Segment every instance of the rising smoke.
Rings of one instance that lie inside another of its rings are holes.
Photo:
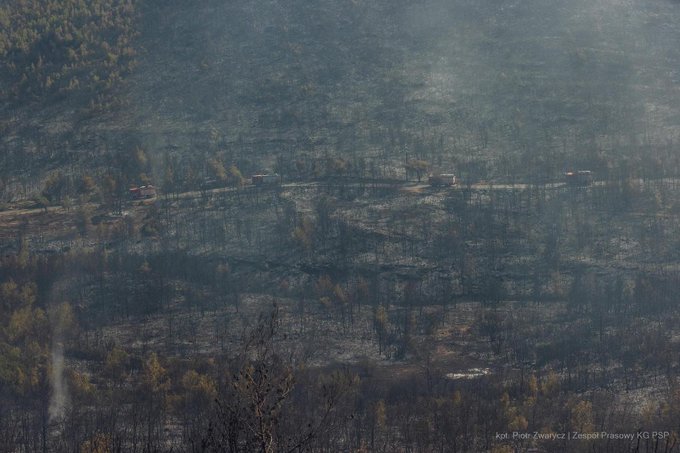
[[[71,330],[73,325],[73,314],[69,304],[63,303],[51,310],[50,315],[50,322],[52,326],[51,374],[51,391],[49,409],[49,419],[51,423],[58,422],[64,418],[69,402],[68,388],[65,377],[65,373],[66,369],[64,357],[64,345],[68,334]]]
[[[49,416],[50,422],[59,422],[65,415],[68,399],[68,391],[64,377],[65,366],[64,363],[64,346],[61,340],[55,338],[52,349],[51,356],[52,361],[51,374],[51,395],[49,407]]]

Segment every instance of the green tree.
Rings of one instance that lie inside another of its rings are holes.
[[[208,160],[208,173],[210,177],[214,179],[223,184],[226,184],[228,179],[228,175],[223,163],[217,158],[213,158]]]
[[[140,404],[145,421],[146,427],[146,448],[150,451],[160,444],[160,441],[163,435],[163,429],[168,401],[168,394],[171,384],[167,371],[162,365],[160,359],[155,353],[151,353],[148,357],[144,364],[141,379],[136,396],[136,402]]]

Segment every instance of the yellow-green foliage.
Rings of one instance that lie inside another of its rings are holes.
[[[9,0],[0,5],[0,59],[4,62],[0,67],[0,99],[24,100],[60,92],[71,92],[79,90],[102,91],[112,88],[134,65],[135,50],[132,42],[136,34],[134,27],[135,15],[135,0]]]
[[[208,408],[213,401],[217,398],[217,391],[216,384],[213,379],[209,376],[201,374],[193,370],[188,370],[183,376],[181,382],[183,393],[183,402],[187,411],[196,410],[202,408]]]
[[[36,295],[36,286],[32,283],[20,285],[11,280],[0,283],[0,385],[11,389],[17,394],[25,395],[38,391],[44,383],[47,375],[49,332],[49,326],[46,314],[41,308],[35,307]]]

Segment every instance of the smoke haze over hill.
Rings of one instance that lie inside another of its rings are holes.
[[[271,167],[281,155],[287,162],[303,156],[359,157],[392,165],[416,155],[449,167],[472,160],[486,162],[489,177],[527,177],[527,170],[546,178],[554,178],[564,167],[586,165],[605,172],[648,159],[648,146],[665,146],[677,139],[679,95],[678,4],[666,1],[486,1],[360,2],[225,2],[208,0],[201,2],[137,2],[137,68],[118,88],[116,96],[122,102],[109,114],[78,114],[78,123],[69,123],[69,100],[45,98],[45,111],[34,118],[42,123],[4,141],[9,169],[21,151],[37,144],[35,173],[59,166],[58,155],[95,156],[88,164],[103,163],[102,156],[140,146],[154,155],[154,175],[159,178],[169,149],[191,161],[214,151],[226,151],[226,157],[249,169],[259,166],[250,157]],[[45,146],[51,136],[61,149]],[[52,154],[51,165],[39,157]]]

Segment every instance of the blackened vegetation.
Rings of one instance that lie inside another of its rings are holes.
[[[171,1],[161,0],[9,1],[0,10],[0,233],[0,451],[111,452],[226,451],[230,452],[449,451],[679,452],[680,388],[678,286],[680,282],[680,156],[677,152],[678,12],[672,2],[649,0],[498,1],[468,0]],[[570,441],[503,438],[511,433],[668,432],[668,436]],[[456,173],[455,186],[426,185],[427,175]],[[592,171],[586,181],[571,183],[563,175],[570,170]],[[159,187],[149,198],[131,197],[130,187]],[[253,175],[280,175],[273,184],[251,184]]]
[[[324,174],[327,161],[345,161],[335,169],[346,174],[392,178],[422,169],[412,164],[427,161],[439,171],[460,170],[461,181],[486,179],[554,181],[567,168],[589,169],[604,177],[678,175],[677,136],[678,29],[677,6],[667,1],[634,0],[620,5],[607,0],[580,0],[557,6],[537,0],[490,2],[428,0],[418,7],[403,1],[354,2],[325,0],[311,6],[305,1],[258,3],[211,0],[195,4],[183,2],[101,0],[85,2],[6,2],[0,10],[0,53],[8,62],[0,70],[6,107],[0,112],[2,177],[8,185],[2,201],[38,192],[41,180],[57,169],[74,175],[111,173],[111,160],[125,163],[134,148],[144,149],[150,162],[145,172],[158,186],[210,177],[206,162],[219,157],[227,169],[233,163],[247,175],[271,169],[287,180]]]
[[[233,360],[229,370],[231,374],[217,400],[213,415],[207,422],[207,431],[198,433],[203,436],[201,446],[208,451],[223,452],[241,452],[258,451],[265,452],[306,450],[317,439],[326,438],[334,424],[351,415],[351,408],[343,400],[351,397],[359,381],[358,376],[346,369],[341,368],[326,374],[317,372],[293,373],[293,364],[273,351],[276,338],[278,308],[275,304],[269,318],[261,315],[257,325],[244,340],[244,345],[239,355]],[[291,404],[288,400],[292,395],[297,404]],[[295,373],[302,382],[295,382]],[[296,386],[303,386],[293,395]]]
[[[532,446],[569,451],[607,451],[607,442],[506,441],[495,438],[495,432],[590,430],[634,432],[639,428],[674,432],[678,405],[677,314],[675,289],[680,281],[676,248],[678,191],[674,181],[596,181],[591,187],[486,185],[440,188],[419,185],[333,179],[329,182],[296,183],[266,188],[221,188],[159,197],[153,204],[126,203],[123,216],[109,213],[107,204],[26,214],[28,222],[4,224],[2,234],[21,233],[2,259],[2,415],[0,427],[3,449],[114,451],[335,451],[346,448],[385,452],[407,447],[419,451],[473,451]],[[52,411],[56,393],[52,380],[54,343],[63,344],[65,394],[60,411]],[[675,437],[646,443],[643,449],[677,450]],[[615,441],[616,449],[631,448],[627,441]]]

